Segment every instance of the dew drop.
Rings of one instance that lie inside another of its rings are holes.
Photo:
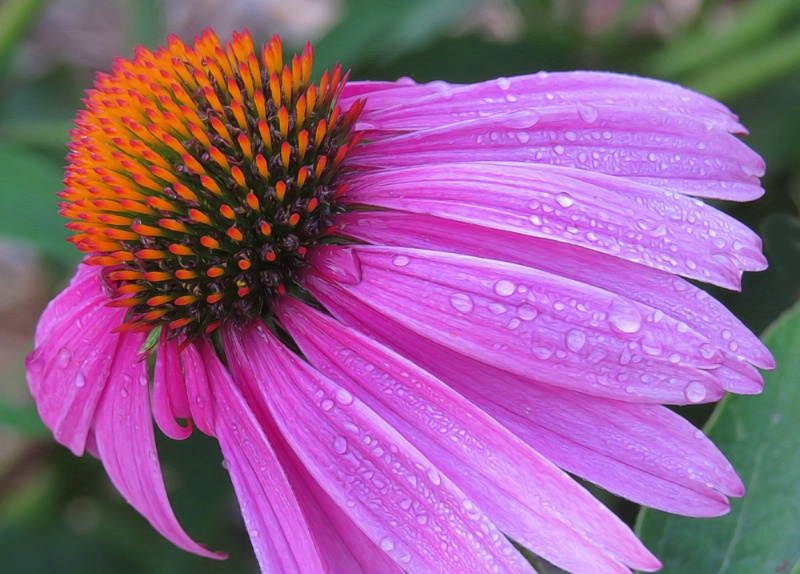
[[[507,308],[503,305],[499,303],[492,303],[487,307],[491,313],[496,315],[500,315],[507,312]]]
[[[69,364],[71,359],[71,355],[70,351],[66,348],[62,348],[59,352],[57,356],[57,366],[62,369],[66,368]]]
[[[608,320],[614,328],[623,333],[636,333],[641,329],[642,323],[642,319],[641,315],[635,307],[626,303],[619,301],[615,301],[609,312]]]
[[[354,401],[352,394],[344,388],[338,388],[335,393],[335,397],[338,402],[343,405],[349,405]]]
[[[385,551],[386,552],[391,552],[394,548],[395,546],[392,540],[388,537],[385,537],[381,540],[380,545],[381,549]]]
[[[321,401],[320,406],[321,407],[323,411],[329,411],[333,408],[334,404],[332,400],[328,399],[323,399],[325,400]]]
[[[500,280],[495,284],[494,289],[497,294],[501,296],[509,296],[514,293],[516,287],[514,283],[508,280]]]
[[[574,200],[566,193],[560,193],[556,196],[556,200],[561,207],[568,208],[574,204]]]
[[[398,255],[393,258],[393,264],[397,267],[403,267],[407,266],[410,262],[410,258],[404,255]]]
[[[76,387],[80,388],[84,386],[86,381],[84,375],[82,371],[78,371],[77,375],[76,375],[74,383]]]
[[[338,454],[342,455],[346,453],[348,447],[346,439],[342,436],[338,436],[334,438],[333,445],[334,451]]]
[[[707,390],[704,384],[698,381],[691,382],[685,387],[684,392],[687,400],[692,403],[699,403],[705,399],[707,395]]]
[[[518,311],[518,315],[521,319],[525,321],[529,321],[534,319],[538,316],[538,311],[534,307],[524,304],[519,307]]]
[[[506,90],[510,87],[511,83],[509,79],[504,77],[501,77],[496,79],[496,83],[498,87],[502,90]]]
[[[438,472],[435,468],[431,467],[428,472],[428,477],[433,485],[437,486],[441,484],[441,478]]]
[[[577,329],[573,329],[568,332],[566,336],[566,343],[568,348],[572,351],[577,353],[583,348],[586,341],[586,337],[583,331]]]
[[[450,303],[453,308],[462,313],[469,313],[473,310],[474,306],[473,302],[470,296],[466,294],[460,293],[456,293],[449,296]]]
[[[588,123],[594,123],[598,118],[599,114],[596,108],[588,105],[578,105],[578,113],[581,119]]]

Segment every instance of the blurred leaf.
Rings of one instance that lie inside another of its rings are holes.
[[[34,406],[30,405],[19,406],[11,403],[0,393],[0,427],[7,427],[29,436],[48,436],[49,432],[42,422]]]
[[[32,24],[46,0],[6,0],[0,4],[0,68],[4,65],[13,50],[26,31],[28,26]]]
[[[638,529],[640,537],[664,563],[663,574],[725,574],[787,572],[800,558],[800,466],[796,463],[800,448],[800,383],[800,304],[783,315],[765,334],[764,340],[774,354],[778,366],[775,371],[765,373],[765,389],[762,395],[754,397],[728,395],[721,403],[706,428],[708,434],[729,458],[742,477],[748,491],[743,499],[732,501],[730,515],[712,519],[697,519],[675,516],[648,509],[641,513]]]
[[[760,88],[765,84],[800,68],[800,29],[782,36],[748,50],[745,54],[716,63],[686,79],[684,83],[697,91],[718,99],[725,100],[735,97],[744,92]]]
[[[732,16],[732,21],[727,23],[714,22],[667,45],[652,57],[647,68],[655,76],[672,78],[694,72],[712,71],[717,63],[725,61],[732,62],[738,60],[734,56],[745,54],[753,44],[762,44],[772,42],[773,35],[793,16],[800,12],[800,4],[795,0],[752,0],[743,4]]]
[[[66,241],[69,233],[63,226],[65,221],[58,214],[56,193],[61,190],[62,171],[57,165],[32,152],[6,144],[0,144],[0,228],[4,235],[21,237],[40,247],[46,254],[70,261],[77,261],[79,255],[76,249]]]
[[[477,0],[386,0],[379,2],[372,0],[353,0],[346,5],[346,12],[337,25],[323,38],[315,43],[315,63],[319,70],[329,69],[337,61],[343,62],[347,69],[372,60],[385,61],[433,40],[451,27],[463,13],[475,4]]]

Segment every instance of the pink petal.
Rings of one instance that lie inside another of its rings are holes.
[[[428,339],[479,361],[535,381],[625,401],[683,404],[716,400],[724,394],[712,371],[722,361],[722,355],[694,332],[682,332],[677,322],[640,303],[560,277],[517,265],[438,252],[364,246],[318,248],[310,259],[322,275],[309,274],[305,286],[327,306],[333,296],[329,284],[336,282],[347,283],[347,294],[338,301],[358,300]]]
[[[515,77],[503,78],[467,85],[456,85],[437,81],[419,86],[406,78],[395,83],[383,82],[349,82],[343,94],[343,101],[368,95],[367,105],[361,117],[362,122],[377,124],[383,130],[418,130],[475,118],[490,113],[496,114],[523,109],[555,107],[578,107],[585,122],[597,121],[600,112],[596,108],[636,108],[687,116],[706,121],[726,131],[746,133],[745,129],[731,112],[717,101],[677,85],[645,78],[611,73],[578,71],[572,72],[540,73]]]
[[[213,432],[218,438],[241,508],[242,513],[262,572],[299,573],[325,571],[314,541],[292,488],[272,448],[253,413],[208,344],[201,343],[200,351],[192,343],[185,349],[194,348],[193,354],[214,380],[214,407],[207,411],[213,418]]]
[[[113,361],[103,395],[98,405],[93,429],[96,443],[96,450],[112,482],[127,501],[149,521],[158,532],[182,549],[209,558],[225,558],[224,554],[212,552],[190,539],[178,523],[168,501],[156,449],[151,412],[146,359],[139,352],[145,340],[145,335],[140,333],[125,333],[118,336],[119,344],[113,356]]]
[[[681,279],[664,272],[640,266],[618,258],[590,251],[567,244],[423,215],[391,211],[356,212],[337,215],[336,223],[340,234],[371,243],[452,252],[515,263],[531,267],[609,291],[657,309],[698,333],[727,355],[740,358],[762,368],[774,368],[774,360],[762,342],[720,303],[704,291]],[[755,373],[757,389],[762,385],[760,377]]]
[[[254,393],[258,391],[245,383],[242,396],[235,387],[232,391],[237,407],[231,415],[229,408],[222,412],[217,423],[233,428],[246,429],[252,437],[243,443],[266,449],[266,453],[246,457],[243,465],[228,464],[235,483],[247,481],[254,486],[248,492],[263,492],[261,496],[274,497],[275,485],[287,482],[291,491],[285,492],[286,488],[276,489],[281,499],[265,508],[286,506],[291,500],[299,507],[302,517],[294,510],[269,517],[273,522],[284,516],[293,516],[302,523],[298,526],[290,523],[270,525],[269,530],[278,529],[277,536],[282,547],[299,532],[306,532],[305,549],[299,546],[293,550],[282,550],[281,555],[296,553],[300,556],[319,554],[319,559],[326,567],[322,570],[352,574],[378,572],[400,572],[399,568],[386,553],[365,536],[344,511],[324,492],[298,459]],[[265,507],[241,488],[243,493],[240,497],[243,506],[256,515],[249,522],[253,544],[272,544],[268,537],[258,536],[263,530],[252,525],[263,519],[253,510]],[[255,469],[251,460],[272,459],[269,468],[279,465],[272,472],[281,474],[279,478],[269,476]],[[248,378],[243,372],[244,367],[238,356],[234,356],[231,365],[237,379]],[[249,413],[244,424],[236,423],[242,413]],[[243,441],[232,441],[229,448],[236,449]],[[218,380],[230,380],[230,375],[224,373]],[[258,550],[260,554],[268,555],[270,548]],[[224,389],[216,390],[216,394],[227,392],[229,382]]]
[[[317,482],[367,535],[406,570],[440,572],[477,572],[494,568],[499,572],[531,572],[530,567],[473,503],[454,484],[385,422],[347,391],[314,370],[287,349],[262,325],[255,328],[226,333],[226,348],[231,356],[239,356],[242,361],[241,375],[247,377],[247,385],[256,390],[294,452]]]
[[[759,238],[739,222],[695,199],[617,178],[575,170],[535,164],[498,162],[493,164],[471,163],[431,165],[361,174],[354,178],[342,201],[357,205],[367,205],[433,215],[440,217],[576,245],[691,278],[733,288],[739,288],[742,271],[766,268]]]
[[[119,337],[109,332],[110,327],[121,324],[125,314],[124,310],[106,307],[107,296],[95,269],[81,265],[69,286],[52,301],[44,312],[37,328],[34,351],[26,360],[27,375],[30,387],[43,421],[53,432],[56,439],[77,455],[83,454],[97,405],[103,392]]]
[[[180,365],[180,357],[177,341],[162,334],[158,347],[155,362],[152,396],[153,416],[162,432],[169,437],[176,440],[182,440],[191,435],[194,426],[191,421],[186,392],[186,384]],[[183,426],[177,422],[175,418],[182,418],[187,420],[187,425]]]
[[[191,419],[198,429],[210,436],[214,436],[214,424],[213,401],[210,388],[211,383],[202,358],[194,345],[187,345],[180,354],[187,391],[188,404],[191,415]]]
[[[633,567],[649,569],[660,565],[616,517],[547,460],[526,446],[469,402],[422,369],[364,336],[309,308],[288,300],[281,303],[279,315],[284,325],[312,364],[365,402],[418,448],[490,515],[503,532],[552,562],[573,572],[629,572],[613,556]]]
[[[623,496],[659,508],[691,515],[714,516],[728,511],[727,500],[718,491],[734,496],[742,495],[742,486],[729,464],[706,438],[696,438],[696,429],[655,405],[639,405],[593,397],[535,384],[530,381],[488,366],[423,338],[374,311],[360,302],[339,297],[324,300],[326,307],[338,318],[387,343],[455,388],[555,463]],[[676,441],[677,451],[667,441],[653,440],[662,432]],[[624,421],[631,416],[631,429]],[[649,421],[651,428],[641,426]]]
[[[417,353],[412,357],[457,389],[554,463],[615,493],[640,503],[670,512],[693,516],[715,516],[726,513],[729,508],[726,496],[742,496],[744,487],[730,464],[714,445],[698,430],[678,415],[659,405],[636,404],[594,397],[589,401],[585,395],[526,383],[513,375],[498,377],[495,371],[443,349],[429,349],[427,354]]]
[[[627,177],[639,182],[690,195],[738,200],[755,199],[764,193],[757,178],[764,174],[764,160],[728,132],[745,130],[725,107],[710,99],[671,84],[627,76],[598,73],[577,72],[505,78],[467,86],[455,86],[440,82],[421,86],[365,87],[366,106],[356,127],[371,141],[355,150],[347,160],[353,166],[392,167],[463,161],[521,161],[557,165]]]

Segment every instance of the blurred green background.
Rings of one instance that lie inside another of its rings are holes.
[[[159,441],[167,483],[179,518],[194,538],[231,556],[227,563],[200,559],[176,549],[157,535],[112,489],[96,459],[77,459],[55,443],[39,421],[25,386],[23,358],[31,348],[36,321],[47,300],[64,285],[79,258],[55,209],[71,121],[96,70],[108,70],[114,55],[130,56],[135,44],[155,48],[172,32],[187,41],[209,25],[223,38],[245,26],[261,41],[278,32],[290,48],[314,41],[317,71],[339,59],[355,79],[393,79],[408,75],[420,81],[468,82],[541,70],[597,69],[646,75],[680,83],[724,101],[751,131],[746,141],[767,160],[766,195],[756,203],[719,206],[761,233],[770,265],[768,272],[746,277],[742,294],[713,290],[753,331],[761,332],[798,299],[800,271],[800,0],[5,0],[0,0],[0,341],[0,571],[17,574],[100,572],[105,573],[198,573],[257,572],[257,567],[215,442],[198,435],[183,443]],[[691,552],[708,555],[714,543],[730,550],[735,541],[730,521],[693,521],[701,531],[724,531],[717,542],[676,539],[686,525],[650,512],[640,528],[645,539],[667,564],[666,572],[751,574],[800,572],[800,488],[797,483],[800,398],[795,391],[789,400],[766,395],[763,402],[727,405],[712,433],[732,459],[737,447],[725,426],[735,415],[746,428],[763,428],[785,409],[780,438],[751,437],[755,448],[766,448],[788,463],[773,487],[784,499],[750,484],[749,504],[780,507],[787,523],[770,524],[795,541],[796,551],[780,549],[766,537],[747,555],[751,562],[737,562],[726,554],[701,566]],[[800,355],[790,318],[771,335],[782,356]],[[767,390],[798,388],[795,369],[770,374]],[[765,529],[734,506],[736,536]],[[637,507],[599,492],[606,502],[633,524]],[[684,410],[684,414],[700,425],[711,415],[707,407]],[[746,482],[758,462],[744,456],[736,465]]]

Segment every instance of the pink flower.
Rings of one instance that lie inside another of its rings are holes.
[[[311,48],[285,65],[277,37],[258,56],[247,33],[223,45],[208,31],[190,47],[172,37],[167,48],[117,61],[112,74],[99,76],[74,129],[61,208],[86,258],[69,286],[49,305],[39,324],[27,374],[42,417],[57,439],[79,456],[87,451],[100,458],[117,489],[159,532],[186,551],[220,558],[186,536],[169,506],[156,452],[152,419],[169,438],[185,439],[195,428],[218,439],[261,567],[266,572],[532,572],[509,537],[570,572],[599,574],[658,569],[659,564],[624,524],[565,473],[570,472],[644,505],[691,516],[719,516],[744,487],[725,458],[702,433],[664,406],[715,401],[727,392],[758,393],[763,383],[757,369],[774,366],[767,349],[725,308],[686,279],[737,288],[742,272],[766,267],[755,234],[695,196],[742,201],[759,197],[763,161],[732,134],[745,130],[722,104],[674,85],[604,72],[543,73],[470,85],[350,82],[338,67],[311,85]],[[154,355],[155,373],[149,378],[147,355]]]

